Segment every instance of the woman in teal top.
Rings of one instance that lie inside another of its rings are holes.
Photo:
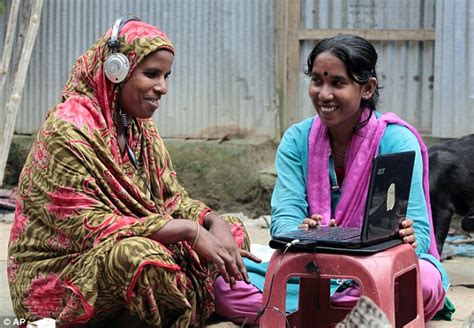
[[[443,306],[449,284],[446,272],[440,263],[433,236],[429,198],[427,150],[419,134],[415,129],[392,113],[382,114],[375,112],[379,96],[376,70],[377,54],[373,46],[365,39],[351,35],[339,35],[319,42],[309,55],[307,65],[310,78],[309,96],[318,115],[294,125],[286,131],[278,149],[276,160],[277,179],[272,198],[272,211],[271,234],[278,234],[299,228],[309,229],[321,225],[361,226],[364,205],[366,200],[372,159],[377,155],[412,150],[416,152],[407,216],[400,230],[401,238],[415,248],[419,259],[425,311],[425,321],[430,320]],[[333,303],[354,303],[360,295],[358,287],[354,286],[334,296]]]

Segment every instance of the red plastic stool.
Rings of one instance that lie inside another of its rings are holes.
[[[262,304],[266,305],[265,311],[260,320],[260,327],[285,327],[287,319],[291,327],[327,327],[342,320],[351,309],[347,308],[333,307],[330,301],[330,278],[337,279],[354,279],[359,283],[361,294],[369,297],[385,312],[393,327],[424,327],[424,310],[417,255],[410,245],[403,244],[381,252],[367,256],[321,253],[281,252],[276,250],[271,259],[266,276]],[[286,309],[286,281],[293,276],[300,277],[299,310],[285,317]],[[397,293],[395,293],[395,283],[397,283]]]

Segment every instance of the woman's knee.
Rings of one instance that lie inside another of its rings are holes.
[[[424,260],[420,260],[419,262],[421,281],[424,305],[425,309],[425,321],[429,321],[443,306],[446,293],[442,286],[441,278],[441,274],[435,266],[429,262]]]
[[[240,324],[244,322],[251,323],[255,320],[262,305],[262,300],[263,296],[261,291],[252,284],[248,284],[242,281],[237,281],[235,290],[230,289],[229,284],[225,282],[223,278],[220,276],[214,281],[215,301],[215,305],[216,313],[222,316]]]
[[[129,270],[135,267],[139,267],[144,260],[151,259],[158,259],[167,262],[173,262],[170,252],[161,244],[151,239],[144,237],[132,237],[123,239],[112,247],[108,255],[107,262],[107,266],[115,270],[122,268]]]
[[[223,215],[222,217],[225,221],[229,223],[231,227],[231,231],[234,238],[234,239],[239,247],[245,250],[250,251],[250,238],[246,229],[243,223],[238,217],[230,215]]]
[[[433,297],[437,297],[439,293],[444,294],[444,291],[442,287],[441,277],[440,273],[434,265],[429,262],[424,260],[419,261],[420,270],[421,282],[423,293],[423,297],[425,301]]]

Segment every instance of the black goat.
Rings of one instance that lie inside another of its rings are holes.
[[[442,142],[429,148],[429,165],[430,195],[434,229],[438,251],[441,254],[445,240],[447,236],[451,222],[452,215],[455,213],[462,216],[461,226],[463,230],[470,232],[474,232],[474,133],[460,138]]]

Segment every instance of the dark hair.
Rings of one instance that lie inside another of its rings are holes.
[[[315,58],[321,53],[328,52],[341,60],[346,66],[348,75],[357,83],[362,85],[366,83],[373,77],[378,78],[375,69],[378,57],[377,53],[374,47],[370,42],[363,38],[358,36],[348,34],[344,34],[324,39],[318,42],[309,55],[307,61],[307,69],[304,73],[310,77]],[[378,85],[371,98],[366,100],[362,99],[361,103],[361,107],[367,106],[370,110],[369,119],[375,109],[379,98],[379,89]]]

